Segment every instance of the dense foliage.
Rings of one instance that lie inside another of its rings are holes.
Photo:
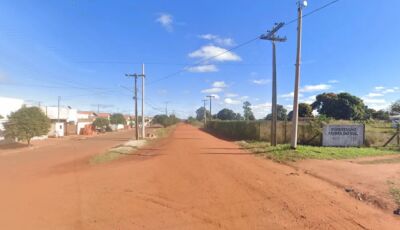
[[[312,106],[310,104],[304,103],[299,103],[299,110],[298,108],[299,117],[303,117],[301,118],[308,117],[313,117],[312,110],[313,112]],[[292,119],[293,111],[290,111],[288,115],[288,119],[290,120]]]
[[[5,126],[5,137],[10,138],[27,141],[29,145],[31,140],[34,136],[40,136],[48,134],[50,127],[50,121],[40,108],[36,107],[26,107],[24,106],[17,111],[13,113],[9,116],[9,120]]]
[[[397,101],[393,103],[390,107],[390,112],[394,114],[400,114],[400,100],[397,100]]]
[[[99,129],[106,129],[109,125],[110,123],[108,119],[106,118],[98,117],[98,119],[97,117],[93,123],[94,126]]]
[[[200,107],[200,108],[196,110],[196,119],[199,121],[203,121],[204,119],[204,113],[206,113],[206,117],[208,121],[209,120],[211,116],[210,111],[206,110],[204,107]]]
[[[243,104],[243,108],[244,112],[243,110],[244,119],[247,120],[255,120],[255,117],[252,111],[251,107],[251,103],[247,101],[246,100]]]
[[[363,101],[359,98],[348,93],[341,93],[337,94],[333,93],[325,93],[317,95],[316,100],[312,105],[312,108],[317,110],[319,114],[336,119],[353,120],[360,120],[365,118],[365,107]]]
[[[119,113],[115,113],[110,116],[110,124],[117,124],[115,125],[121,124],[126,125],[126,120],[124,116],[122,115],[124,114]]]
[[[277,104],[277,120],[286,120],[288,119],[287,110],[281,105]],[[265,119],[268,120],[272,120],[272,115],[271,113],[267,115]]]
[[[255,140],[259,140],[260,130],[260,126],[259,122],[255,121],[241,121],[235,120],[237,121],[211,121],[207,122],[206,127],[210,131],[218,135],[228,138],[238,140],[248,140],[250,139]]]
[[[217,113],[217,119],[222,120],[243,120],[243,117],[239,114],[241,113],[236,113],[232,110],[225,108],[221,110]]]
[[[165,127],[167,127],[176,124],[180,122],[180,118],[179,120],[175,115],[166,116],[168,115],[157,115],[153,117],[152,122],[154,124],[159,124]]]

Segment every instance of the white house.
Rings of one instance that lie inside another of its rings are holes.
[[[5,143],[4,134],[4,125],[2,125],[8,121],[7,116],[21,108],[24,103],[24,100],[15,98],[4,97],[0,97],[0,115],[4,118],[0,119],[0,144],[1,144]]]
[[[73,123],[73,125],[76,125],[78,121],[78,111],[75,109],[53,106],[40,106],[41,109],[51,121],[51,126],[50,131],[48,135],[50,136],[61,137],[65,135],[66,131],[66,127],[67,123]]]

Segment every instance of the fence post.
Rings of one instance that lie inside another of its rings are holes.
[[[398,123],[397,126],[397,146],[400,146],[400,123]]]

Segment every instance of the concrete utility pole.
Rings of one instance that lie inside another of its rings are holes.
[[[210,111],[210,120],[212,120],[212,99],[216,97],[213,95],[207,95],[209,96],[205,96],[209,98],[210,104],[209,103]]]
[[[142,139],[146,138],[145,137],[145,124],[144,109],[144,105],[145,89],[145,66],[143,62],[142,67]]]
[[[207,100],[205,99],[202,100],[204,104],[203,106],[204,110],[204,125],[206,125],[206,104]]]
[[[278,30],[284,26],[284,23],[280,22],[282,23],[276,23],[272,30],[267,33],[260,36],[260,39],[273,41],[272,42],[272,64],[273,70],[272,91],[272,109],[271,114],[272,112],[271,129],[271,145],[276,147],[277,143],[277,91],[276,60],[276,42],[284,42],[287,40],[286,37],[282,38],[275,36],[275,34]]]
[[[168,103],[170,102],[166,101],[165,104],[165,113],[167,117],[168,115]]]
[[[61,96],[58,96],[58,103],[57,108],[58,106],[57,115],[57,122],[60,122],[60,104]]]
[[[307,6],[307,1],[299,1],[297,2],[298,6],[298,18],[297,39],[297,47],[296,66],[295,77],[294,94],[293,111],[292,122],[291,143],[291,148],[296,149],[297,147],[298,125],[298,98],[299,90],[300,74],[301,54],[302,32],[302,9]]]
[[[135,101],[135,139],[138,140],[139,138],[138,121],[138,115],[137,98],[137,79],[138,77],[142,77],[142,74],[138,74],[134,73],[135,74],[125,74],[126,77],[134,77],[134,98],[133,98]]]

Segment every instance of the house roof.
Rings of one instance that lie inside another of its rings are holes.
[[[87,115],[94,114],[94,112],[92,111],[78,111],[78,114],[86,114]]]
[[[97,117],[101,117],[106,118],[110,117],[110,113],[96,113]]]

